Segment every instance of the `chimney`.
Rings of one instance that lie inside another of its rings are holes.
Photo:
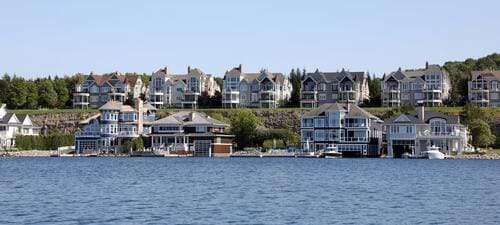
[[[238,68],[241,73],[242,71],[242,63],[241,65],[240,63]]]
[[[143,102],[140,98],[136,98],[135,101],[135,107],[137,111],[137,115],[138,119],[137,128],[138,133],[141,134],[143,131],[143,117],[144,113],[143,106]]]
[[[421,121],[425,121],[425,113],[424,113],[425,111],[424,106],[420,106],[417,110],[417,115],[418,119],[423,120]]]
[[[188,65],[187,71],[188,75],[190,73],[191,69],[190,65],[189,67]]]
[[[195,117],[195,113],[193,111],[192,113],[191,111],[190,116],[191,121],[194,121]]]
[[[429,64],[427,60],[425,66],[425,69],[428,69],[429,68]]]

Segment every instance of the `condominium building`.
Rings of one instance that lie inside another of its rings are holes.
[[[326,103],[306,113],[301,118],[301,143],[302,149],[306,152],[314,152],[326,149],[328,145],[334,144],[341,153],[346,157],[353,156],[361,157],[378,156],[381,154],[380,148],[382,141],[382,125],[383,121],[354,104],[334,103]]]
[[[263,70],[257,73],[248,73],[244,72],[241,63],[239,66],[227,71],[224,76],[224,82],[222,92],[222,103],[224,108],[250,107],[267,108],[277,108],[282,103],[290,98],[292,88],[288,79],[281,73],[273,73]]]
[[[234,135],[224,134],[229,125],[212,118],[204,113],[183,111],[152,122],[151,139],[152,148],[166,151],[170,154],[177,154],[197,156],[228,156],[233,152],[232,145]]]
[[[198,97],[204,92],[205,92],[210,96],[214,96],[216,91],[220,91],[220,88],[215,81],[212,75],[206,74],[202,71],[200,69],[188,67],[187,74],[171,74],[167,67],[165,67],[153,73],[147,93],[147,97],[150,103],[157,108],[172,107],[193,108],[197,108]]]
[[[115,72],[108,75],[96,75],[92,73],[86,77],[83,81],[76,84],[73,96],[73,108],[81,109],[98,108],[110,100],[124,102],[129,98],[129,94],[133,98],[138,98],[142,92],[143,84],[141,78],[137,75],[123,75],[117,72]]]
[[[8,149],[15,146],[15,139],[17,135],[39,135],[41,127],[34,124],[29,116],[25,114],[16,114],[8,112],[5,104],[1,104],[0,109],[0,149]]]
[[[411,154],[415,156],[419,156],[431,146],[439,147],[440,151],[446,154],[453,152],[459,152],[466,148],[468,140],[469,134],[466,126],[460,124],[459,116],[448,115],[443,113],[431,111],[425,111],[424,107],[419,107],[415,112],[407,113],[395,116],[391,118],[384,123],[384,127],[386,132],[387,150],[387,156],[391,158],[400,158],[405,153]]]
[[[367,78],[368,76],[363,72],[352,72],[342,69],[342,72],[321,72],[317,70],[313,73],[308,73],[303,77],[301,87],[300,100],[302,108],[315,108],[327,103],[336,103],[340,102],[344,103],[348,101],[352,104],[359,104],[369,99],[369,91]]]
[[[451,86],[448,73],[438,65],[429,65],[427,62],[425,69],[411,70],[403,71],[400,67],[398,70],[387,75],[381,83],[381,89],[382,93],[381,97],[383,106],[388,107],[399,106],[403,104],[407,104],[415,106],[421,105],[426,106],[442,106],[444,101],[448,99],[449,91]]]
[[[471,79],[468,83],[468,98],[471,103],[476,104],[480,106],[500,106],[500,85],[500,71],[487,70],[485,71],[471,71]]]
[[[104,152],[109,153],[115,153],[120,151],[122,146],[125,142],[137,137],[146,136],[151,132],[150,128],[152,123],[156,118],[156,108],[148,104],[144,104],[139,98],[135,98],[134,106],[126,105],[119,101],[110,100],[99,108],[99,113],[79,123],[84,126],[81,130],[75,133],[75,150],[77,154],[100,153]]]

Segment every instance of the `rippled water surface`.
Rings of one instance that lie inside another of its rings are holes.
[[[331,224],[335,223],[360,224],[500,224],[500,161],[423,160],[345,159],[300,159],[238,158],[0,158],[0,224],[177,224]]]

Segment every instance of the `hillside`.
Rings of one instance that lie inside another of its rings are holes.
[[[99,112],[96,110],[84,110],[62,109],[60,110],[9,110],[17,114],[29,114],[33,121],[38,125],[47,125],[49,132],[73,132],[77,130],[80,121]],[[300,122],[300,116],[308,109],[288,108],[280,108],[278,109],[251,109],[255,115],[262,119],[262,125],[268,128],[289,128],[296,132],[299,132]],[[204,112],[215,118],[229,123],[229,119],[234,114],[235,109],[201,109],[197,111]],[[489,123],[493,125],[500,134],[500,107],[497,108],[487,108],[486,111],[490,119]],[[428,108],[426,109],[458,115],[462,109],[461,107],[437,107],[435,108]],[[384,114],[391,108],[364,108],[369,112],[384,119]],[[181,110],[182,109],[165,109],[159,111],[159,115],[162,117]]]

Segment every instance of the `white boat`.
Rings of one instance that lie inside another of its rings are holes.
[[[326,158],[338,158],[342,157],[342,153],[337,151],[337,147],[333,144],[329,144],[326,149],[323,153],[323,156]]]
[[[424,156],[429,159],[444,159],[446,155],[439,151],[439,147],[433,146],[429,146],[431,147],[427,147],[427,151],[423,152]]]

